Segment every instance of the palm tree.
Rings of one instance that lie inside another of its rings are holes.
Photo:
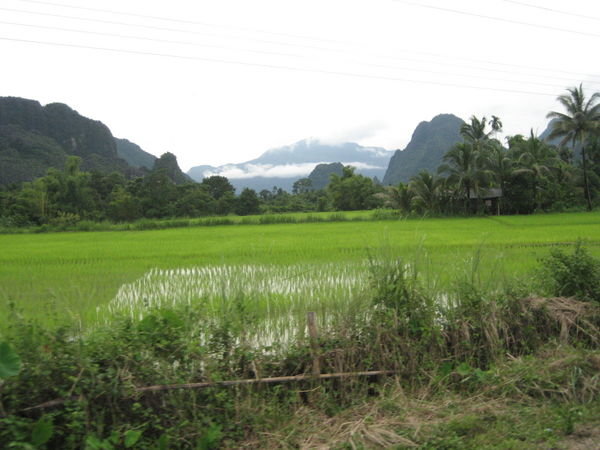
[[[548,139],[562,137],[561,146],[571,141],[573,150],[578,142],[581,146],[581,151],[583,168],[584,188],[584,193],[587,203],[587,207],[591,212],[592,206],[591,195],[589,187],[588,173],[586,151],[585,146],[591,134],[595,134],[600,127],[600,93],[596,92],[588,99],[586,100],[581,84],[577,87],[567,88],[568,94],[560,95],[557,99],[560,104],[565,108],[566,113],[552,111],[548,113],[547,118],[556,119],[553,124],[553,128]]]
[[[439,173],[448,173],[448,182],[455,185],[460,197],[464,198],[465,212],[468,212],[471,193],[474,193],[478,198],[481,189],[487,182],[488,171],[483,168],[484,155],[478,149],[476,145],[468,143],[458,143],[446,153],[443,158],[446,163],[441,165],[438,169]]]
[[[411,208],[412,192],[409,190],[407,185],[401,183],[397,186],[385,186],[382,192],[377,193],[373,196],[383,201],[384,206],[399,210],[405,213],[409,213]]]
[[[423,169],[419,174],[412,177],[409,183],[409,189],[412,194],[411,202],[414,207],[419,209],[423,209],[428,212],[435,213],[438,211],[439,196],[440,187],[443,180]]]
[[[485,117],[479,119],[475,116],[470,117],[470,123],[466,123],[462,125],[460,129],[460,134],[464,137],[465,141],[473,143],[475,146],[479,147],[481,143],[483,143],[489,140],[492,133],[486,130],[487,121]]]
[[[495,183],[501,189],[502,196],[499,201],[500,203],[499,209],[503,209],[503,199],[506,195],[507,190],[505,185],[513,173],[514,169],[514,161],[504,147],[498,143],[498,144],[491,147],[490,155],[487,159],[487,166],[491,173]]]
[[[492,115],[492,118],[489,120],[489,124],[492,129],[492,134],[495,136],[498,132],[502,131],[503,124],[499,118],[498,116]]]
[[[513,173],[516,174],[524,174],[531,175],[532,179],[532,194],[535,201],[536,208],[540,209],[541,205],[540,190],[540,182],[545,179],[551,176],[552,170],[558,166],[560,161],[555,151],[551,147],[534,135],[533,129],[531,130],[529,139],[520,141],[514,149],[518,156],[516,161],[517,167]]]

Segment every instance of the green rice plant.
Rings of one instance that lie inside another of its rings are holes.
[[[324,222],[332,213],[310,213],[310,223],[231,226],[239,222],[234,216],[194,219],[194,224],[204,221],[206,226],[193,226],[167,229],[135,230],[135,224],[118,224],[123,231],[22,234],[0,234],[0,317],[4,316],[9,302],[15,302],[28,317],[39,317],[48,324],[53,317],[64,322],[82,322],[85,327],[96,320],[96,308],[109,303],[123,284],[132,283],[153,268],[162,269],[183,268],[214,265],[264,265],[281,266],[292,265],[361,264],[368,256],[369,249],[381,247],[382,236],[387,236],[387,245],[392,253],[402,256],[415,255],[418,245],[428,252],[428,260],[418,269],[423,274],[422,281],[446,286],[442,291],[451,292],[459,271],[466,270],[463,263],[483,241],[481,269],[482,283],[501,274],[505,280],[518,273],[525,282],[539,259],[548,255],[548,249],[560,244],[569,245],[578,237],[586,239],[589,255],[600,257],[600,213],[476,218],[410,219],[394,221],[352,221],[347,218],[368,217],[371,212],[347,212],[341,222]],[[308,214],[289,214],[290,217],[307,218]],[[1,319],[0,329],[7,325]]]
[[[325,265],[270,266],[266,265],[224,265],[169,269],[152,269],[136,281],[121,286],[113,299],[106,305],[97,308],[98,322],[109,323],[115,317],[126,315],[132,319],[139,320],[156,310],[190,306],[202,311],[205,329],[238,317],[245,324],[244,339],[258,346],[289,343],[294,336],[304,336],[306,312],[316,311],[324,330],[334,323],[339,312],[347,310],[350,304],[361,301],[366,285],[366,272],[361,265]]]

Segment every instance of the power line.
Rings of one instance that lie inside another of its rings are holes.
[[[259,50],[242,48],[235,48],[213,44],[208,44],[189,41],[161,39],[148,37],[116,33],[108,33],[97,31],[76,29],[61,27],[13,22],[0,20],[0,24],[49,30],[67,32],[86,34],[90,35],[110,37],[125,39],[129,39],[160,43],[195,46],[218,49],[234,50],[238,50],[247,52],[279,56],[296,57],[304,58],[304,55],[263,50]]]
[[[224,64],[283,70],[310,73],[344,76],[358,78],[383,80],[390,81],[399,81],[418,84],[423,84],[457,88],[520,94],[551,97],[555,97],[555,94],[540,92],[511,89],[464,85],[453,83],[433,81],[418,80],[407,78],[394,77],[325,70],[261,63],[255,63],[215,58],[169,54],[169,53],[152,52],[105,47],[82,45],[78,44],[21,39],[0,36],[0,40],[14,42],[90,50],[118,53],[170,58]]]
[[[486,19],[500,22],[532,27],[549,30],[586,36],[600,38],[600,34],[582,31],[563,28],[546,25],[532,23],[492,16],[460,10],[413,2],[408,0],[393,0],[396,2],[412,6],[437,10],[462,15]]]
[[[148,19],[192,25],[197,25],[214,28],[221,28],[246,31],[265,34],[288,37],[330,42],[333,43],[345,43],[341,41],[330,39],[285,33],[267,31],[250,28],[211,24],[209,23],[184,19],[158,16],[111,10],[79,6],[53,2],[47,2],[36,0],[16,0],[21,2],[60,7],[93,12],[99,12],[132,17]]]
[[[507,3],[511,3],[517,5],[546,11],[558,14],[561,14],[574,17],[581,18],[589,20],[600,21],[600,17],[589,16],[587,15],[574,13],[562,10],[560,10],[543,6],[536,5],[524,2],[513,0],[500,0]],[[23,1],[29,1],[25,0]]]
[[[233,48],[219,45],[205,44],[187,41],[180,41],[168,40],[138,36],[99,32],[88,30],[73,29],[61,27],[28,24],[4,21],[0,21],[1,24],[51,30],[55,31],[79,33],[97,36],[103,36],[117,38],[142,40],[148,42],[153,42],[171,44],[182,44],[210,48],[240,51],[269,55],[304,58],[305,56],[301,55],[250,49]],[[479,79],[483,79],[487,81],[498,81],[512,83],[517,83],[556,88],[560,90],[563,86],[535,81],[500,78],[484,77],[476,75],[460,73],[453,73],[424,69],[405,67],[383,64],[376,64],[357,61],[344,61],[365,66],[423,73],[448,76],[449,75]]]
[[[71,16],[59,14],[33,11],[10,8],[0,7],[0,10],[28,14],[66,19],[122,26],[142,28],[151,30],[173,32],[209,36],[219,36],[213,33],[205,32],[194,30],[187,30],[142,24],[105,20],[85,17]],[[244,39],[262,43],[281,45],[287,45],[297,47],[313,49],[321,49],[323,48],[309,45],[290,43],[284,43],[262,39],[249,37],[244,37]]]
[[[192,34],[206,36],[217,36],[229,39],[242,39],[260,43],[281,46],[288,46],[335,53],[346,52],[349,50],[327,48],[318,46],[268,40],[250,37],[241,37],[222,36],[211,33],[194,30],[187,30],[149,25],[107,20],[85,17],[71,16],[60,14],[0,7],[0,10],[13,12],[75,20],[130,27],[138,27],[153,30]],[[532,70],[543,71],[544,69],[530,66],[522,66],[506,63],[499,63],[487,61],[480,61],[470,58],[458,58],[468,61],[510,67],[514,67]],[[380,54],[370,55],[371,56],[402,61],[432,63],[427,61]],[[121,13],[102,9],[82,7],[72,7],[78,9],[82,9],[143,17],[153,18],[156,16],[148,16],[130,13]],[[523,73],[519,75],[540,77],[551,79],[572,82],[572,78],[559,77],[548,75],[537,75]],[[505,73],[514,75],[514,71],[478,67],[470,68],[487,72]],[[67,6],[57,3],[48,3],[35,0],[19,0],[33,3],[46,4],[60,6]],[[579,77],[582,76],[577,73],[551,69],[546,69]],[[464,65],[444,62],[443,65],[465,68]],[[447,56],[433,53],[424,53],[432,56],[448,58]],[[306,57],[303,55],[296,55],[280,53],[281,56]],[[144,38],[129,36],[133,39],[151,40],[149,38]],[[188,22],[180,19],[167,19],[178,22]],[[267,53],[267,51],[261,51],[243,50],[258,53]],[[188,42],[180,41],[175,43],[190,45]],[[193,44],[201,46],[211,47],[207,44]],[[227,48],[214,45],[213,48]],[[197,24],[203,24],[200,22],[189,22]],[[354,45],[349,42],[345,44]],[[308,38],[318,40],[318,38]]]
[[[297,39],[306,39],[343,45],[352,45],[364,47],[369,47],[362,43],[356,42],[335,40],[303,35],[289,34],[253,29],[211,24],[204,22],[175,18],[170,18],[104,9],[71,5],[60,3],[35,0],[16,0],[22,2],[96,12],[165,21],[177,23],[197,25],[209,27],[248,31],[272,35],[289,37]],[[163,31],[179,32],[215,36],[214,34],[202,32],[152,26],[79,17],[67,16],[34,11],[0,8],[6,10],[37,15],[48,15],[54,17],[112,24],[124,26],[134,26]],[[579,77],[581,74],[569,71],[531,66],[482,60],[466,57],[452,56],[452,58],[478,63],[519,68],[538,71],[551,71]],[[318,47],[286,42],[275,42],[250,37],[244,39],[262,43],[272,44],[282,46],[291,46],[338,53],[340,49]],[[422,54],[437,57],[448,58],[448,55],[428,52],[415,52],[411,50],[396,49],[405,52],[415,54]],[[410,61],[410,59],[381,54],[368,55],[387,59],[406,60]],[[557,77],[543,75],[544,77],[559,80],[567,80],[571,82],[571,78]],[[464,67],[461,65],[445,63],[458,67]],[[492,69],[478,69],[486,71],[496,71]],[[515,73],[511,71],[497,71],[505,73]]]

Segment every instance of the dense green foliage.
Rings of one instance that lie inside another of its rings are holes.
[[[341,176],[331,175],[331,180],[327,188],[328,192],[330,193],[333,205],[336,210],[342,210],[346,211],[372,209],[380,204],[374,195],[378,191],[372,180],[364,176],[355,174],[352,167],[347,166],[343,168],[343,172]]]
[[[590,136],[597,136],[599,131],[597,126],[600,122],[600,93],[596,92],[588,99],[586,99],[581,83],[578,88],[572,88],[568,89],[568,94],[564,94],[558,97],[558,100],[567,112],[560,112],[552,111],[547,116],[555,120],[553,128],[549,138],[563,137],[562,144],[571,141],[574,149],[577,143],[580,146],[583,172],[583,181],[584,193],[587,203],[588,210],[592,210],[592,197],[588,171],[588,157],[586,153],[586,147]]]
[[[173,155],[166,154],[156,161],[155,169],[142,178],[128,179],[116,172],[105,174],[98,172],[83,172],[79,170],[80,158],[70,156],[63,171],[50,169],[45,176],[18,187],[14,186],[0,191],[0,222],[9,227],[40,225],[70,225],[83,221],[95,221],[110,220],[116,222],[133,221],[141,218],[194,217],[232,213],[243,200],[235,199],[233,187],[226,181],[207,179],[201,184],[191,183],[179,169]],[[228,185],[227,192],[222,192],[219,183]],[[258,209],[254,206],[246,213],[256,213]]]
[[[172,182],[178,185],[188,183],[192,181],[189,177],[182,172],[178,165],[176,157],[171,153],[167,152],[162,155],[154,161],[153,171],[163,171]]]
[[[589,301],[593,301],[600,304],[600,259],[592,257],[583,246],[580,240],[576,245],[572,254],[568,254],[558,249],[551,250],[550,255],[543,259],[543,273],[545,277],[545,285],[549,287],[549,295],[574,297]]]
[[[599,147],[594,139],[588,142],[587,171],[588,189],[585,188],[584,167],[574,160],[571,153],[552,146],[541,140],[532,133],[528,138],[519,135],[508,138],[508,148],[504,148],[493,136],[497,130],[487,128],[488,123],[485,118],[472,117],[470,123],[462,125],[461,131],[464,141],[453,146],[444,156],[444,162],[435,174],[424,171],[413,177],[408,184],[387,188],[384,196],[387,205],[393,205],[407,214],[414,212],[434,214],[471,214],[476,213],[499,214],[521,214],[557,210],[596,205],[600,202],[600,182]]]
[[[547,116],[553,118],[546,141],[531,133],[529,137],[518,135],[507,138],[507,149],[494,137],[503,128],[500,119],[494,116],[489,120],[473,116],[468,123],[454,126],[460,131],[460,141],[448,149],[443,156],[443,161],[435,174],[430,170],[423,171],[411,178],[408,184],[386,189],[385,196],[387,205],[393,205],[408,214],[412,212],[435,214],[469,214],[476,213],[499,214],[522,214],[587,206],[588,211],[600,203],[600,148],[598,141],[600,130],[600,94],[596,93],[587,98],[580,87],[568,89],[568,94],[559,96],[558,100],[567,112],[552,112]],[[555,142],[558,137],[562,138],[558,147],[548,142]],[[574,153],[580,154],[581,158],[573,158]],[[566,145],[571,144],[570,150]]]

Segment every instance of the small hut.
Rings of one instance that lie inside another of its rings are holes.
[[[472,204],[474,203],[477,210],[482,204],[480,203],[482,200],[485,212],[492,215],[500,215],[500,200],[503,194],[501,188],[485,188],[481,189],[477,192],[474,190],[470,190],[470,200]]]

